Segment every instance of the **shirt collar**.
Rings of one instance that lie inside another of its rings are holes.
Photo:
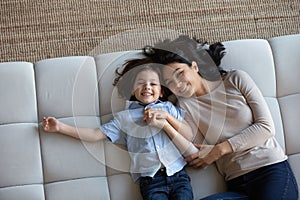
[[[162,102],[161,100],[157,100],[149,104],[144,104],[138,101],[127,101],[126,104],[126,108],[131,109],[143,108],[152,107],[154,105]]]

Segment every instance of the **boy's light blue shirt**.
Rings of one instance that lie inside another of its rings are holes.
[[[128,101],[126,110],[116,113],[111,121],[99,127],[101,130],[113,143],[118,143],[126,145],[131,158],[131,175],[136,182],[140,176],[146,176],[153,177],[158,170],[162,167],[166,167],[167,176],[170,176],[181,170],[186,164],[182,155],[164,131],[154,126],[147,125],[145,121],[142,121],[144,110],[147,108],[153,108],[166,111],[179,120],[183,120],[185,113],[184,109],[174,106],[170,101],[163,102],[159,100],[145,106],[137,101]]]

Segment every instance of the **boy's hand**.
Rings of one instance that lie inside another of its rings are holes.
[[[154,112],[150,114],[150,113],[144,115],[143,121],[144,120],[145,120],[147,124],[153,126],[163,129],[164,126],[166,122],[166,119],[162,118],[160,118],[158,117],[158,113]]]
[[[43,130],[47,132],[58,132],[59,130],[59,122],[56,118],[52,117],[44,117],[43,120]]]
[[[155,115],[156,117],[156,119],[167,119],[168,115],[168,112],[162,110],[158,110],[150,108],[146,109],[144,112],[144,116],[143,120],[147,120],[145,119],[150,118]]]

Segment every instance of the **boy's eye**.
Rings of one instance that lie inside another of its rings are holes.
[[[149,83],[145,82],[137,82],[136,85],[138,86],[142,86],[140,87],[147,85],[148,84],[152,86],[159,86],[160,84],[161,83],[153,82]]]
[[[142,82],[140,81],[135,84],[140,85],[144,85],[145,83],[146,82]]]

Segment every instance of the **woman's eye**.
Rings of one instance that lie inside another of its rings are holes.
[[[175,82],[171,80],[167,81],[165,81],[165,84],[168,86],[170,86]]]
[[[183,76],[183,71],[178,71],[180,72],[176,73],[176,78],[179,78]]]

